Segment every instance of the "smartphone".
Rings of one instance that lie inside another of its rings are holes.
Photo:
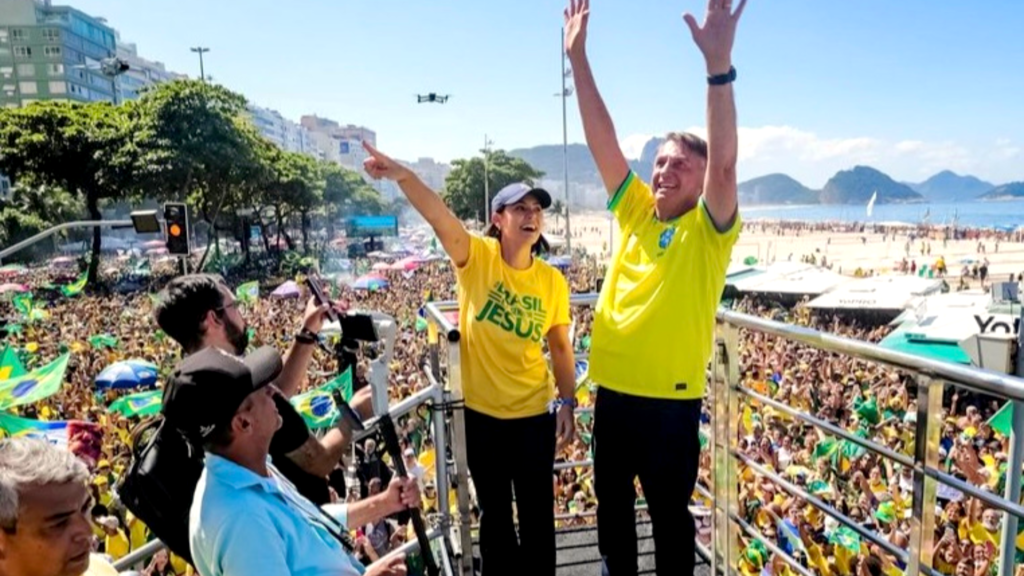
[[[314,296],[315,299],[318,305],[322,305],[327,304],[329,307],[327,311],[327,315],[330,320],[334,322],[339,322],[339,318],[330,301],[325,295],[318,276],[310,275],[306,277],[306,282]]]

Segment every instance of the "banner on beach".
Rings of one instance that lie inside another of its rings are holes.
[[[353,393],[352,367],[349,367],[346,371],[329,382],[311,391],[292,397],[290,401],[311,429],[320,429],[332,427],[337,423],[340,413],[336,406],[332,396],[335,390],[340,390],[343,398],[347,402],[351,400]]]
[[[0,382],[0,410],[5,410],[15,406],[33,403],[46,398],[58,392],[62,385],[70,356],[67,352],[49,364],[18,377]]]

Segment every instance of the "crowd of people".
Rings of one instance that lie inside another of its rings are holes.
[[[142,420],[109,411],[110,403],[133,390],[97,391],[93,380],[104,367],[119,360],[142,358],[159,366],[163,379],[180,359],[180,349],[156,327],[152,315],[153,297],[172,272],[158,267],[141,291],[121,295],[104,284],[75,297],[56,296],[40,305],[47,313],[43,319],[25,322],[6,341],[30,370],[65,352],[71,353],[63,387],[51,397],[13,410],[18,416],[46,421],[68,420],[88,423],[99,429],[101,439],[89,458],[95,550],[117,560],[151,539],[146,527],[119,503],[117,486],[131,459],[133,429]],[[741,364],[745,387],[908,455],[913,453],[917,385],[912,377],[898,371],[756,333],[743,334]],[[902,549],[909,547],[912,470],[800,423],[783,413],[748,399],[743,401],[739,449],[754,461],[777,472]],[[898,574],[906,565],[747,467],[741,465],[741,515],[768,538],[818,572],[849,576],[862,558],[876,557],[885,573]],[[405,398],[427,385],[422,369],[429,357],[427,333],[417,321],[426,300],[452,300],[454,280],[450,264],[441,259],[411,272],[388,272],[389,287],[372,291],[354,291],[340,284],[335,295],[353,309],[380,310],[395,316],[402,328],[389,374],[392,402]],[[986,423],[999,407],[995,401],[962,392],[947,390],[943,404],[942,463],[946,470],[964,480],[997,492],[1002,489],[1009,440]],[[945,574],[984,576],[995,573],[1002,515],[979,500],[948,488],[939,491],[934,553],[936,569]],[[332,498],[351,501],[386,486],[394,471],[388,459],[371,439],[340,464]],[[437,513],[437,486],[433,483],[436,455],[427,424],[432,415],[424,408],[398,421],[406,463],[421,482],[426,513]],[[262,296],[243,311],[252,329],[251,344],[286,348],[305,305],[305,298],[280,299]],[[747,298],[735,303],[736,310],[875,343],[887,335],[889,327],[867,325]],[[593,524],[596,505],[592,469],[581,464],[554,472],[554,503],[558,526]],[[372,561],[411,538],[409,525],[391,519],[354,529],[359,557]],[[576,438],[557,458],[558,463],[591,460],[592,413],[579,413]],[[595,258],[578,257],[567,273],[573,293],[592,292],[604,271]],[[747,574],[780,571],[782,566],[757,540],[747,540],[741,563]],[[579,306],[573,313],[573,340],[578,355],[589,350],[592,310]],[[162,553],[140,567],[147,574],[186,574],[191,570],[180,558]],[[306,387],[318,386],[334,376],[333,358],[322,352],[314,355]],[[43,268],[25,270],[16,281],[35,286],[50,284],[54,273]],[[593,393],[584,381],[576,394],[584,407],[592,406]],[[700,480],[707,487],[710,481],[710,454],[704,450]],[[0,305],[0,317],[18,317],[8,297]],[[710,408],[705,405],[705,434],[709,434]],[[262,294],[270,293],[272,280],[263,278]],[[251,278],[228,273],[229,283]],[[707,507],[708,503],[696,493],[695,505]],[[97,345],[97,334],[113,337]],[[643,492],[637,482],[638,501],[643,504]],[[368,370],[364,358],[358,370]]]

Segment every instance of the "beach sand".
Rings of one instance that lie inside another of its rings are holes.
[[[848,232],[802,231],[797,236],[790,230],[783,236],[774,231],[763,231],[760,223],[746,223],[733,252],[732,262],[737,265],[750,256],[757,258],[759,264],[791,260],[798,263],[803,256],[814,254],[819,264],[823,255],[834,271],[852,276],[858,268],[880,274],[894,272],[905,256],[909,262],[916,261],[918,269],[925,264],[932,268],[939,257],[944,257],[951,285],[955,285],[965,264],[982,261],[987,258],[989,262],[989,279],[997,281],[1009,280],[1009,275],[1024,273],[1024,243],[1003,241],[999,243],[997,252],[994,239],[982,240],[986,249],[986,253],[978,253],[979,240],[950,240],[944,243],[937,230],[929,241],[931,248],[930,254],[921,255],[921,238],[912,241],[908,257],[906,251],[907,233],[897,233],[895,241],[881,234]],[[571,214],[571,224],[574,232],[573,247],[585,247],[588,252],[607,258],[609,237],[616,243],[621,236],[616,224],[606,213],[589,212]],[[549,216],[548,228],[564,227],[564,221],[557,223]]]

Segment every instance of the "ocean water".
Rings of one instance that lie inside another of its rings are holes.
[[[1013,230],[1024,225],[1024,199],[1008,201],[943,203],[909,204],[876,204],[870,217],[866,214],[866,206],[843,205],[767,206],[741,206],[741,213],[746,220],[767,218],[785,220],[862,222],[868,223],[901,222],[911,224],[921,224],[927,214],[927,223],[933,225],[950,225],[955,220],[960,227],[995,228],[1003,230]]]

